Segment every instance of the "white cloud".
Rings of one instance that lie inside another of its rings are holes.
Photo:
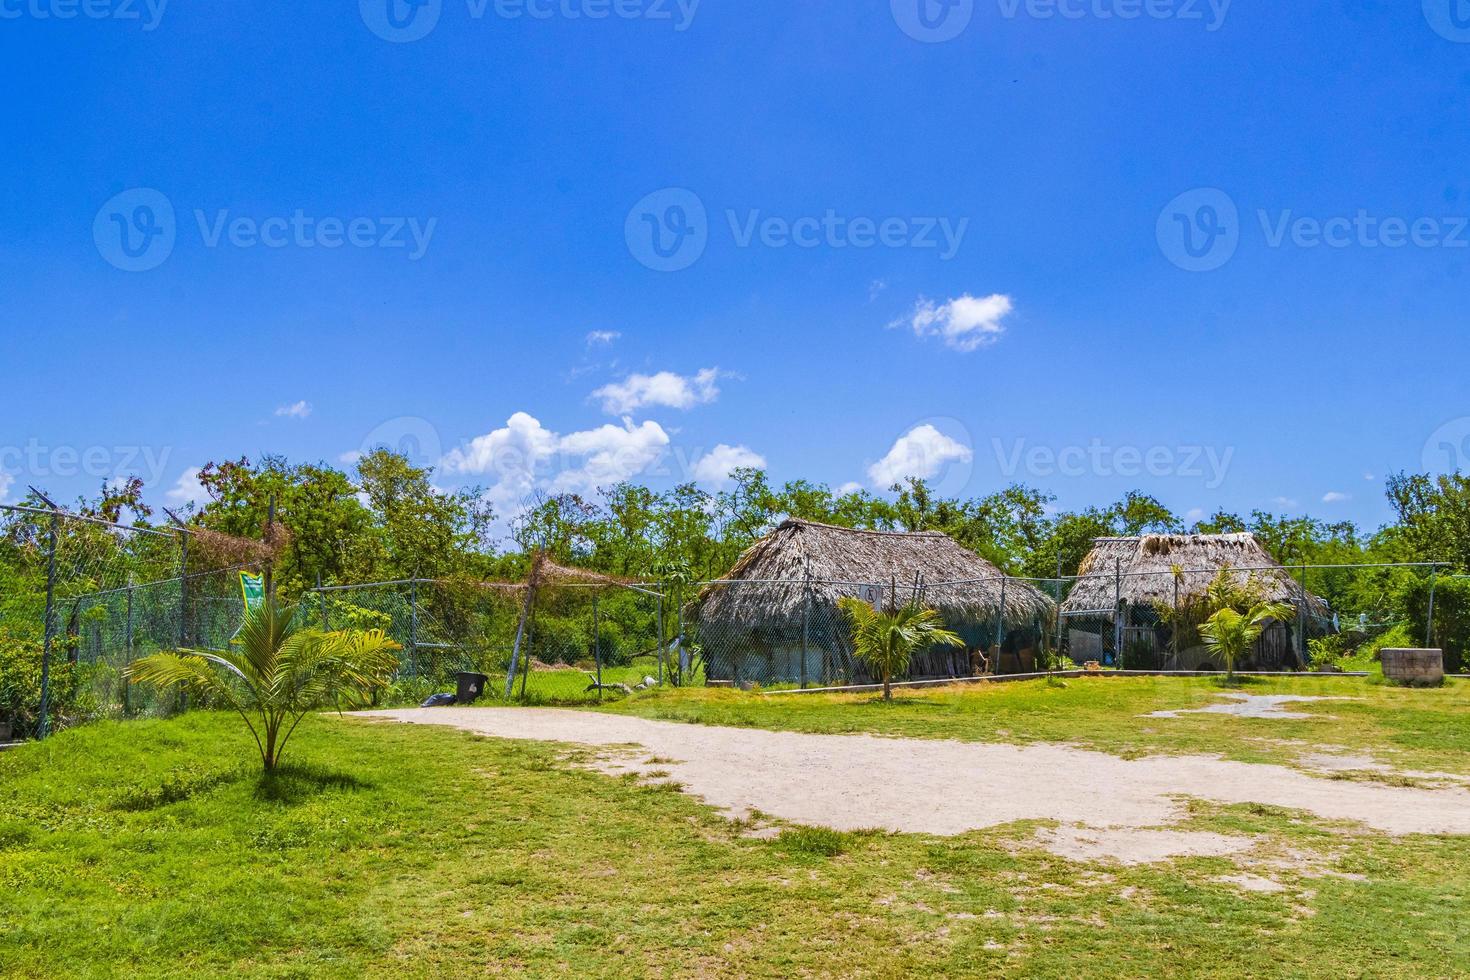
[[[350,466],[354,466],[361,461],[364,455],[362,451],[358,450],[350,450],[339,455],[337,458],[339,464]]]
[[[171,507],[181,507],[191,504],[202,507],[210,502],[211,498],[199,481],[201,467],[191,467],[183,472],[173,488],[165,492],[165,499]]]
[[[609,424],[593,430],[572,433],[560,440],[559,449],[563,455],[582,459],[581,466],[563,469],[552,482],[552,490],[559,492],[588,491],[622,482],[642,473],[658,461],[669,445],[671,439],[657,422],[647,421],[635,428],[629,420],[621,427]]]
[[[1375,475],[1369,471],[1364,474],[1364,481],[1371,481],[1375,480]]]
[[[278,417],[297,419],[305,419],[312,414],[313,406],[304,399],[293,404],[280,406],[276,410],[274,414]]]
[[[1185,520],[1192,522],[1197,522],[1201,520],[1206,516],[1205,511],[1201,508],[1191,508],[1185,515]]]
[[[1294,499],[1281,496],[1272,499],[1272,503],[1280,507],[1288,509],[1293,509],[1299,506],[1299,502]]]
[[[643,407],[656,406],[685,409],[715,401],[720,392],[717,384],[720,374],[717,368],[703,369],[690,378],[666,371],[651,375],[633,374],[622,381],[609,384],[593,392],[593,396],[601,400],[603,410],[609,414],[624,415]]]
[[[1351,495],[1337,491],[1331,491],[1324,495],[1321,502],[1329,504],[1345,502],[1351,500]]]
[[[627,419],[621,427],[611,424],[563,436],[545,427],[529,413],[519,412],[511,416],[504,427],[472,440],[465,448],[452,450],[443,460],[442,469],[449,473],[489,476],[494,479],[487,496],[506,517],[524,505],[534,491],[588,492],[633,478],[655,465],[670,445],[669,435],[652,420],[637,426]]]
[[[730,474],[737,468],[766,468],[767,462],[764,457],[745,446],[733,446],[721,444],[697,460],[691,468],[691,474],[696,481],[722,489],[729,484]]]
[[[932,425],[924,424],[913,429],[897,440],[884,458],[869,467],[868,472],[872,485],[882,490],[908,477],[930,479],[938,475],[946,464],[953,461],[970,462],[974,452],[967,446],[945,435]]]
[[[1014,310],[1012,298],[999,293],[979,298],[966,294],[939,305],[921,297],[912,313],[892,323],[890,327],[908,325],[918,337],[938,336],[948,348],[964,352],[970,352],[997,342],[1005,329],[1002,321]]]
[[[587,347],[609,346],[622,337],[622,332],[606,330],[596,330],[588,333],[585,338]]]
[[[888,285],[887,281],[883,279],[878,279],[871,282],[868,291],[868,299],[871,304],[874,300],[883,292],[887,289]]]
[[[0,470],[0,503],[8,501],[11,488],[13,487],[16,478],[10,473]]]
[[[855,481],[851,481],[841,485],[834,491],[835,495],[840,497],[861,492],[866,488],[860,483]]]

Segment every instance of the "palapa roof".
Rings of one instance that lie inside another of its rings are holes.
[[[1121,586],[1121,598],[1130,604],[1172,604],[1175,592],[1175,568],[1180,569],[1179,596],[1202,595],[1221,570],[1228,568],[1241,585],[1254,579],[1268,600],[1306,607],[1315,616],[1331,615],[1325,601],[1306,591],[1251,533],[1229,534],[1171,534],[1096,539],[1093,550],[1081,564],[1077,581],[1060,608],[1063,614],[1113,610]]]
[[[941,532],[890,532],[853,529],[794,519],[788,521],[746,550],[722,582],[704,587],[693,604],[703,620],[718,619],[765,625],[800,618],[805,604],[806,576],[810,571],[813,604],[835,605],[840,596],[856,596],[864,585],[896,586],[900,602],[908,599],[916,585],[921,586],[923,602],[942,613],[951,625],[995,616],[1001,605],[1003,572]],[[1056,603],[1031,585],[1014,579],[1005,583],[1006,622],[1024,625],[1053,614]]]

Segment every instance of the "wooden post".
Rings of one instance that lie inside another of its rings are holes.
[[[593,605],[593,636],[594,658],[597,673],[598,697],[600,703],[603,699],[603,691],[602,660],[600,652],[600,624],[599,599],[594,592]]]

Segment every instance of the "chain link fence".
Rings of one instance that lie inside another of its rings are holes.
[[[56,728],[96,718],[173,713],[183,702],[126,684],[122,670],[137,657],[182,647],[223,648],[238,629],[244,614],[238,572],[256,567],[201,568],[198,554],[191,570],[188,543],[192,533],[182,527],[156,528],[129,527],[99,518],[53,509],[0,505],[0,725],[8,724],[11,737],[42,737]]]
[[[301,611],[326,629],[381,628],[403,647],[401,666],[385,698],[398,703],[417,703],[434,694],[456,692],[459,672],[486,675],[486,696],[521,703],[588,703],[662,683],[683,681],[683,675],[670,667],[667,655],[672,638],[665,630],[663,594],[640,584],[589,582],[548,582],[532,588],[523,583],[415,579],[405,581],[318,587],[302,598]]]
[[[964,646],[918,650],[905,680],[935,680],[1028,674],[1095,664],[1101,669],[1201,671],[1224,667],[1199,629],[1218,604],[1256,598],[1285,602],[1291,613],[1268,627],[1236,667],[1259,672],[1341,667],[1365,670],[1378,645],[1440,645],[1452,672],[1463,669],[1470,616],[1456,595],[1470,591],[1470,579],[1439,575],[1439,566],[1426,564],[1167,568],[1131,572],[1119,561],[1078,576],[1037,580],[999,576],[967,581],[834,582],[809,578],[658,586],[623,582],[542,561],[526,583],[423,579],[316,587],[302,596],[297,615],[325,630],[381,628],[402,646],[401,665],[383,703],[418,703],[434,693],[455,692],[460,672],[486,675],[486,700],[539,704],[591,703],[655,686],[810,688],[871,684],[878,679],[857,656],[839,599],[850,595],[884,610],[912,603],[935,608]],[[231,564],[190,553],[190,539],[208,537],[185,527],[140,528],[56,510],[0,505],[0,723],[21,739],[90,718],[172,713],[184,705],[176,698],[127,685],[122,670],[133,660],[162,649],[226,649],[244,619],[240,572],[260,572],[261,563]]]

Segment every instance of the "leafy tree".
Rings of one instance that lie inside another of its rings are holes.
[[[381,449],[364,456],[357,465],[360,488],[375,521],[375,537],[382,550],[380,566],[375,572],[379,577],[393,579],[412,577],[443,578],[468,571],[488,548],[488,533],[494,519],[493,509],[476,488],[448,494],[432,486],[432,469],[415,467],[404,455]]]
[[[1219,655],[1226,666],[1229,679],[1234,680],[1235,665],[1240,657],[1244,656],[1273,622],[1289,620],[1293,614],[1292,607],[1283,603],[1258,603],[1245,612],[1227,606],[1214,613],[1199,629],[1203,642]]]
[[[894,675],[906,672],[916,651],[932,645],[963,647],[965,642],[955,633],[944,628],[943,621],[936,611],[912,604],[892,612],[879,612],[858,598],[848,596],[839,600],[839,605],[852,629],[852,639],[856,657],[876,670],[882,677],[884,701],[892,701],[891,682]]]
[[[398,662],[393,652],[401,648],[380,630],[329,632],[297,626],[295,609],[269,599],[247,613],[234,649],[222,652],[187,651],[159,653],[134,662],[126,671],[132,681],[161,688],[180,687],[206,700],[227,705],[241,716],[256,742],[265,771],[275,770],[295,729],[305,715],[324,706],[339,706],[384,686]]]
[[[1401,473],[1388,480],[1387,495],[1397,514],[1400,536],[1409,553],[1418,561],[1444,561],[1452,563],[1458,572],[1470,572],[1470,475],[1459,473],[1437,476]]]

